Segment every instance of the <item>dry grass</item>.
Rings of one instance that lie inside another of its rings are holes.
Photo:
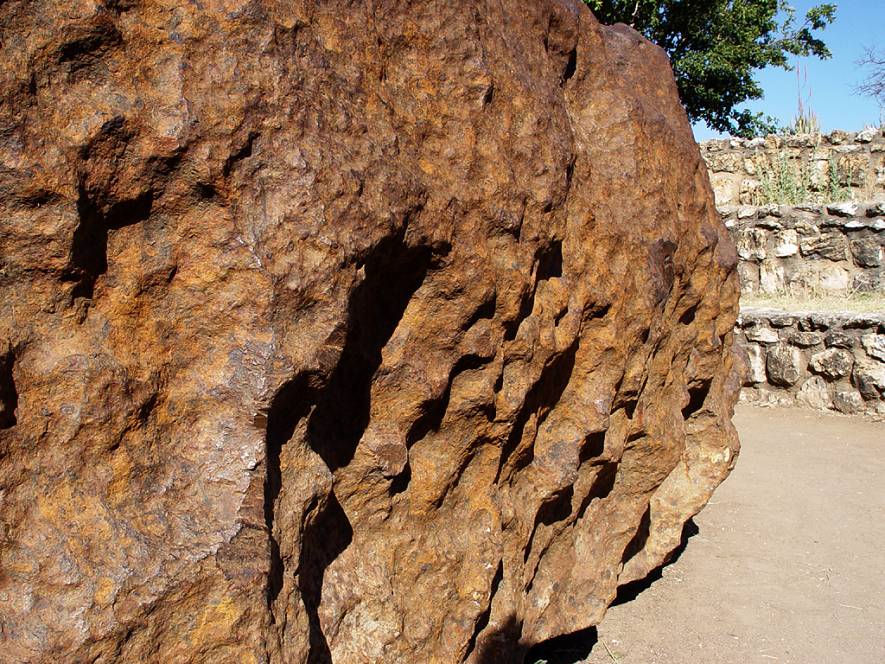
[[[757,295],[741,295],[741,308],[769,308],[792,311],[871,313],[885,314],[885,294],[856,294],[849,296],[829,296],[825,295],[805,296],[790,294],[775,295],[757,294]]]

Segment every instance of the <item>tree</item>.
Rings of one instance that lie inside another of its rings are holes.
[[[735,109],[743,101],[762,98],[762,90],[753,74],[769,65],[790,70],[789,56],[830,57],[830,51],[815,34],[834,21],[836,8],[834,4],[821,4],[809,10],[801,24],[797,23],[795,10],[782,0],[584,0],[600,21],[607,24],[619,22],[628,24],[665,50],[670,58],[682,102],[692,122],[702,120],[713,129],[739,136],[750,136],[764,133],[772,128],[771,122],[758,113]]]
[[[869,68],[870,72],[864,82],[857,86],[857,91],[862,94],[874,98],[881,110],[885,110],[885,49],[880,51],[873,47],[865,47],[863,55],[857,64]]]

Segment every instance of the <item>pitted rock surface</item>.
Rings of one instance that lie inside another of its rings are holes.
[[[8,2],[0,3],[0,548],[0,660],[11,662],[507,662],[528,645],[596,624],[621,584],[643,577],[677,547],[684,522],[699,510],[732,467],[739,446],[729,419],[740,382],[731,344],[738,297],[735,250],[714,208],[711,190],[663,53],[623,26],[603,29],[578,1],[373,3],[252,1]]]

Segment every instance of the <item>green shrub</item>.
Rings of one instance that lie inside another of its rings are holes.
[[[834,157],[830,157],[822,179],[816,178],[813,168],[814,152],[810,160],[790,159],[784,151],[778,151],[774,157],[767,155],[758,155],[754,161],[759,183],[755,192],[753,201],[756,205],[775,204],[795,205],[805,203],[821,204],[850,200],[853,175],[850,169],[843,171]]]

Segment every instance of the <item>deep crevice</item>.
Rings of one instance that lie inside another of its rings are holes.
[[[253,131],[248,134],[246,142],[236,151],[227,158],[223,166],[222,172],[225,177],[229,176],[236,164],[245,159],[252,156],[254,143],[258,136],[257,132]]]
[[[542,503],[536,515],[530,537],[525,549],[523,563],[527,562],[531,554],[536,534],[540,525],[550,525],[565,520],[571,515],[574,492],[573,485],[560,489]]]
[[[496,311],[497,301],[497,295],[493,292],[491,297],[481,303],[468,319],[462,327],[464,331],[468,330],[479,321],[485,319],[493,319]]]
[[[482,98],[482,102],[484,106],[490,105],[493,101],[495,89],[493,85],[489,85],[489,86],[484,93]]]
[[[698,385],[689,387],[688,391],[689,395],[689,402],[682,410],[683,419],[688,419],[702,408],[705,402],[711,386],[712,379],[707,379],[700,382]]]
[[[544,415],[559,401],[567,386],[574,368],[579,345],[577,337],[572,345],[545,366],[538,379],[529,391],[515,419],[508,438],[503,447],[495,482],[499,481],[503,471],[510,459],[521,443],[525,427],[532,414]],[[514,471],[524,467],[530,463],[533,457],[531,446],[515,464]]]
[[[679,318],[679,323],[686,325],[690,325],[694,321],[696,314],[697,310],[697,306],[692,306],[687,309]]]
[[[213,185],[208,183],[198,182],[195,186],[195,192],[197,197],[202,200],[212,200],[218,197],[218,191]]]
[[[563,265],[562,244],[562,240],[554,240],[539,253],[538,257],[537,280],[538,282],[555,278],[561,278]]]
[[[504,341],[512,341],[515,337],[521,324],[533,311],[535,298],[540,282],[554,278],[561,278],[563,265],[562,242],[557,239],[538,249],[535,256],[537,265],[534,284],[522,295],[517,315],[514,319],[504,322]]]
[[[617,472],[618,463],[614,462],[608,462],[602,465],[590,489],[576,512],[576,522],[583,517],[593,500],[606,498],[614,488]]]
[[[560,79],[560,86],[564,86],[567,81],[573,77],[576,71],[577,61],[577,48],[573,48],[568,54],[568,58]]]
[[[407,462],[402,472],[393,478],[388,488],[388,493],[391,497],[395,495],[403,493],[408,487],[409,483],[411,480],[411,468]]]
[[[15,359],[12,349],[8,349],[6,353],[0,357],[0,429],[6,429],[15,426],[17,422],[18,395],[14,379],[14,363]]]
[[[574,172],[576,160],[573,156],[566,168],[566,180],[565,184],[566,194],[567,195],[571,188]]]
[[[534,306],[535,289],[533,288],[525,293],[521,299],[517,315],[514,319],[504,322],[504,333],[503,337],[505,341],[511,341],[515,338],[522,321],[526,319],[531,313]]]
[[[269,539],[270,553],[270,567],[268,577],[267,596],[268,606],[272,606],[283,586],[284,565],[280,553],[279,543],[273,532],[276,502],[282,486],[281,465],[280,459],[283,446],[290,440],[299,421],[307,415],[315,398],[314,392],[310,385],[309,376],[305,374],[300,374],[280,388],[271,403],[266,420],[266,455],[265,462],[266,474],[264,490],[264,516]]]
[[[628,562],[644,548],[650,534],[650,509],[650,504],[645,510],[634,534],[624,551],[622,556],[622,560],[625,564]]]
[[[606,430],[597,432],[593,432],[587,435],[581,445],[579,452],[579,465],[580,465],[593,458],[603,455],[606,432]]]
[[[350,522],[333,491],[319,513],[307,526],[303,534],[300,560],[297,575],[299,588],[308,618],[310,647],[307,659],[307,664],[332,664],[332,658],[328,643],[320,623],[319,613],[324,575],[327,568],[351,544],[353,532]]]
[[[79,222],[72,239],[70,266],[66,275],[66,280],[78,282],[72,291],[72,299],[79,297],[93,298],[95,284],[98,278],[108,270],[107,255],[108,232],[144,221],[150,216],[153,203],[153,191],[146,191],[133,199],[120,201],[113,204],[103,215],[81,182],[77,203]]]
[[[469,354],[460,358],[451,369],[446,387],[442,395],[437,399],[430,400],[422,405],[421,413],[410,428],[406,438],[407,446],[411,447],[414,443],[422,439],[432,431],[438,430],[447,411],[451,395],[452,386],[456,377],[464,372],[478,369],[489,363],[491,359]]]
[[[348,464],[352,459],[359,441],[369,422],[371,381],[382,361],[382,350],[395,331],[411,298],[421,285],[433,263],[433,254],[429,246],[409,247],[398,237],[383,241],[364,262],[365,278],[352,294],[349,305],[347,334],[340,359],[308,423],[308,441],[332,471]]]
[[[476,647],[477,638],[488,625],[490,619],[493,599],[503,578],[503,560],[498,562],[498,565],[490,587],[490,592],[488,604],[485,610],[479,616],[465,652],[465,661]]]
[[[91,31],[61,45],[56,52],[57,63],[68,65],[70,73],[75,73],[80,70],[95,64],[108,50],[122,43],[122,35],[111,20],[103,20],[92,27]]]
[[[629,420],[632,420],[638,403],[638,396],[637,392],[631,391],[618,396],[613,403],[612,412],[614,412],[619,409],[623,409],[626,416]]]

